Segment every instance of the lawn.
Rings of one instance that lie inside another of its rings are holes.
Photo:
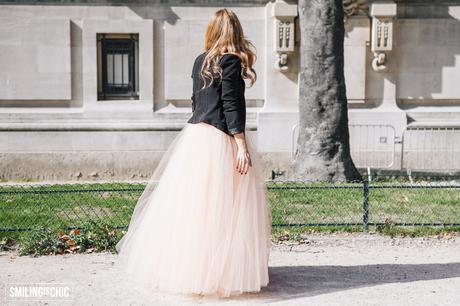
[[[145,186],[140,183],[93,183],[89,184],[57,184],[43,185],[27,184],[11,186],[3,184],[0,188],[0,230],[23,230],[35,225],[51,225],[61,227],[78,227],[89,220],[102,220],[118,228],[127,226],[134,207]],[[287,182],[268,181],[266,186],[268,199],[272,214],[272,223],[274,227],[297,226],[328,227],[332,226],[343,227],[354,227],[363,225],[363,214],[364,192],[362,183]],[[436,225],[441,224],[456,225],[460,224],[460,185],[436,183],[431,184],[395,182],[374,182],[369,185],[368,196],[368,220],[370,224],[415,224]]]

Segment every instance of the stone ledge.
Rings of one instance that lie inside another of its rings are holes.
[[[62,5],[60,6],[71,5],[98,6],[98,5],[109,6],[134,5],[164,6],[175,6],[180,5],[189,6],[198,5],[207,6],[230,5],[264,5],[271,1],[267,0],[215,0],[211,1],[207,0],[170,0],[166,3],[161,0],[134,0],[126,1],[104,0],[94,0],[90,1],[76,0],[0,0],[0,4],[17,5]],[[286,1],[290,3],[294,1]]]
[[[13,182],[28,181],[71,181],[130,180],[144,180],[150,178],[161,159],[165,151],[152,151],[121,151],[93,152],[89,151],[69,152],[24,152],[0,153],[0,180]],[[272,170],[285,169],[289,161],[289,153],[261,153],[262,172],[264,179],[269,179]]]
[[[126,122],[122,123],[118,122],[107,122],[103,123],[93,122],[56,122],[40,123],[0,123],[0,131],[180,131],[186,124],[186,122]],[[254,122],[247,122],[246,127],[249,130],[257,130],[257,124]]]
[[[185,125],[191,116],[191,112],[185,113],[163,113],[133,114],[110,114],[106,116],[102,114],[82,114],[78,115],[72,114],[0,114],[0,131],[166,131],[170,130],[175,131],[181,130]],[[246,117],[246,126],[248,130],[257,130],[257,121],[258,113],[254,111],[248,110]]]

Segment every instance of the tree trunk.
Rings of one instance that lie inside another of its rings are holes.
[[[299,80],[299,134],[295,159],[289,171],[291,176],[298,179],[329,181],[345,181],[360,180],[361,176],[357,170],[351,158],[349,140],[347,99],[343,66],[344,62],[344,21],[342,0],[322,0],[318,1],[304,0],[299,0],[299,19],[301,38],[300,54],[301,60]]]

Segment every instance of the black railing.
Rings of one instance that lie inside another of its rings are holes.
[[[290,181],[274,180],[266,182],[267,198],[272,213],[272,226],[277,227],[319,227],[330,226],[344,227],[361,226],[365,232],[372,226],[383,226],[391,224],[397,226],[460,226],[460,177],[415,178],[410,181],[403,178],[377,177],[370,181],[366,180],[353,182],[339,183],[308,181]],[[126,228],[134,208],[145,187],[145,183],[112,182],[108,183],[35,184],[12,184],[4,183],[0,185],[0,231],[26,231],[37,225],[70,228],[80,227],[88,220],[100,220],[108,222],[115,228]]]

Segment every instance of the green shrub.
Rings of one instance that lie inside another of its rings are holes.
[[[39,226],[32,228],[31,231],[21,237],[19,244],[19,255],[31,255],[35,256],[56,254],[73,253],[86,253],[106,251],[115,252],[116,243],[120,240],[123,233],[121,230],[115,229],[105,222],[99,222],[91,220],[84,224],[81,228],[77,228],[66,231],[54,228]]]
[[[62,254],[67,247],[65,241],[59,238],[58,234],[56,229],[44,227],[45,226],[34,226],[31,231],[21,236],[19,243],[19,254],[22,255],[29,255],[27,254],[38,256],[38,255],[55,254]]]

